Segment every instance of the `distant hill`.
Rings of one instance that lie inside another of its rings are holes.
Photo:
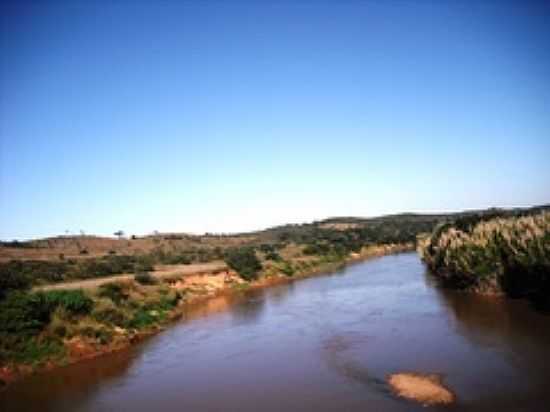
[[[535,213],[542,210],[550,210],[550,204],[528,208],[502,209],[490,209],[441,214],[427,214],[405,213],[368,218],[356,217],[333,217],[311,223],[282,225],[258,231],[232,234],[216,234],[194,235],[186,233],[160,233],[138,237],[134,236],[117,238],[88,235],[82,236],[62,236],[26,241],[0,242],[0,261],[19,260],[34,260],[85,259],[110,255],[138,255],[158,252],[200,254],[206,259],[209,253],[204,252],[242,245],[259,245],[266,243],[292,242],[298,244],[314,244],[320,242],[334,242],[341,241],[348,244],[355,241],[369,244],[413,242],[419,233],[431,232],[438,223],[469,219],[475,221],[484,217],[505,216],[517,216]]]

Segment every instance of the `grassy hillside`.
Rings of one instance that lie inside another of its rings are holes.
[[[550,298],[550,211],[546,208],[536,208],[529,210],[501,213],[495,211],[482,215],[467,216],[439,225],[430,236],[424,238],[419,243],[419,251],[423,259],[434,273],[449,286],[481,292],[498,293],[502,292],[514,297],[528,297],[540,305],[548,305]]]

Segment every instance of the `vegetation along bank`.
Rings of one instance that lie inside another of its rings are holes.
[[[433,272],[447,285],[455,288],[483,293],[505,294],[511,297],[524,297],[529,299],[541,308],[548,308],[550,304],[550,210],[535,210],[509,215],[502,215],[498,213],[476,216],[463,217],[437,226],[430,236],[421,237],[418,243],[418,249],[422,258]]]
[[[5,383],[39,369],[50,368],[124,348],[143,337],[159,330],[182,313],[186,305],[223,293],[238,293],[252,287],[261,287],[340,268],[347,262],[385,254],[414,249],[414,241],[418,233],[434,226],[438,219],[406,215],[385,220],[335,219],[303,225],[289,225],[249,234],[192,236],[168,234],[141,238],[100,240],[96,237],[80,236],[76,239],[66,238],[21,242],[7,242],[0,246],[0,378]]]

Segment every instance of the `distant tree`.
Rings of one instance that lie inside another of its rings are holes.
[[[114,232],[114,235],[118,237],[120,240],[124,235],[124,231],[120,230],[116,231],[118,232]]]

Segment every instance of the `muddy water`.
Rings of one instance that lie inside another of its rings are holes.
[[[541,411],[550,409],[550,316],[537,313],[524,302],[481,298],[442,290],[436,287],[415,254],[401,254],[354,265],[338,273],[248,293],[239,299],[219,298],[204,306],[190,309],[184,321],[127,351],[32,377],[10,387],[0,395],[0,411],[380,411],[432,410],[394,397],[385,384],[385,377],[393,372],[410,371],[441,374],[459,401],[444,410],[523,411]]]

